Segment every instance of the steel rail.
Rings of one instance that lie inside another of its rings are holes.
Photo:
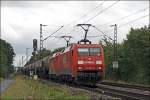
[[[101,84],[106,85],[116,86],[121,87],[130,88],[142,90],[146,91],[150,91],[150,86],[136,85],[124,83],[119,83],[107,81],[102,81]]]
[[[98,88],[102,89],[106,92],[105,93],[109,95],[109,94],[113,96],[113,95],[119,97],[124,100],[149,100],[150,98],[150,91],[141,90],[132,88],[121,87],[119,86],[120,87],[116,86],[108,85],[98,84],[98,86],[97,84]]]

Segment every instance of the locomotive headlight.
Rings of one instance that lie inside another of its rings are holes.
[[[99,66],[98,67],[97,65],[97,69],[100,70],[103,68]]]
[[[78,64],[83,64],[84,62],[85,61],[78,60]]]
[[[78,69],[82,69],[82,67],[78,67]]]
[[[102,63],[101,59],[100,61],[96,61],[96,64],[102,64]]]

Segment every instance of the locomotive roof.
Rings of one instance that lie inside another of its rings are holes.
[[[73,46],[82,47],[101,47],[101,45],[99,44],[76,44]]]
[[[54,53],[52,57],[50,58],[52,58],[60,54],[67,52],[71,50],[75,47],[101,47],[101,45],[99,44],[80,44],[74,43],[76,44],[72,44],[67,47],[63,50],[59,52]]]

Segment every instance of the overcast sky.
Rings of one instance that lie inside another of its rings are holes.
[[[51,34],[63,25],[65,26],[53,36],[61,36],[66,34],[73,36],[70,42],[76,42],[81,39],[84,35],[84,31],[79,27],[75,27],[76,24],[87,22],[88,23],[97,26],[100,30],[104,31],[107,35],[113,38],[113,27],[109,26],[113,24],[118,24],[118,41],[121,42],[125,39],[131,27],[135,28],[139,28],[149,24],[149,1],[118,1],[120,2],[112,1],[58,1],[1,1],[1,38],[12,44],[14,48],[16,55],[14,63],[16,65],[18,65],[22,55],[25,59],[25,54],[26,48],[30,48],[29,55],[31,55],[32,49],[32,39],[38,39],[39,41],[40,24],[44,24],[49,26],[43,27],[43,38]],[[67,45],[63,39],[53,38],[51,37],[44,42],[44,47],[51,50],[55,48]],[[93,28],[90,28],[88,35],[92,35],[96,36],[101,34]],[[95,38],[88,38],[94,42],[98,42],[101,37]],[[71,30],[71,34],[68,34]]]

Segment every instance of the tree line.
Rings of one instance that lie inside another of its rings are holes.
[[[104,46],[105,54],[106,73],[106,79],[111,80],[128,82],[129,83],[143,84],[147,84],[150,85],[150,27],[144,26],[145,27],[135,29],[131,28],[126,40],[125,40],[121,43],[117,44],[118,52],[118,59],[119,65],[118,69],[116,69],[112,67],[113,57],[113,44],[105,40],[106,45],[102,45]]]
[[[4,40],[0,39],[0,77],[6,77],[13,72],[13,59],[15,55],[14,50],[10,43],[9,43]]]

